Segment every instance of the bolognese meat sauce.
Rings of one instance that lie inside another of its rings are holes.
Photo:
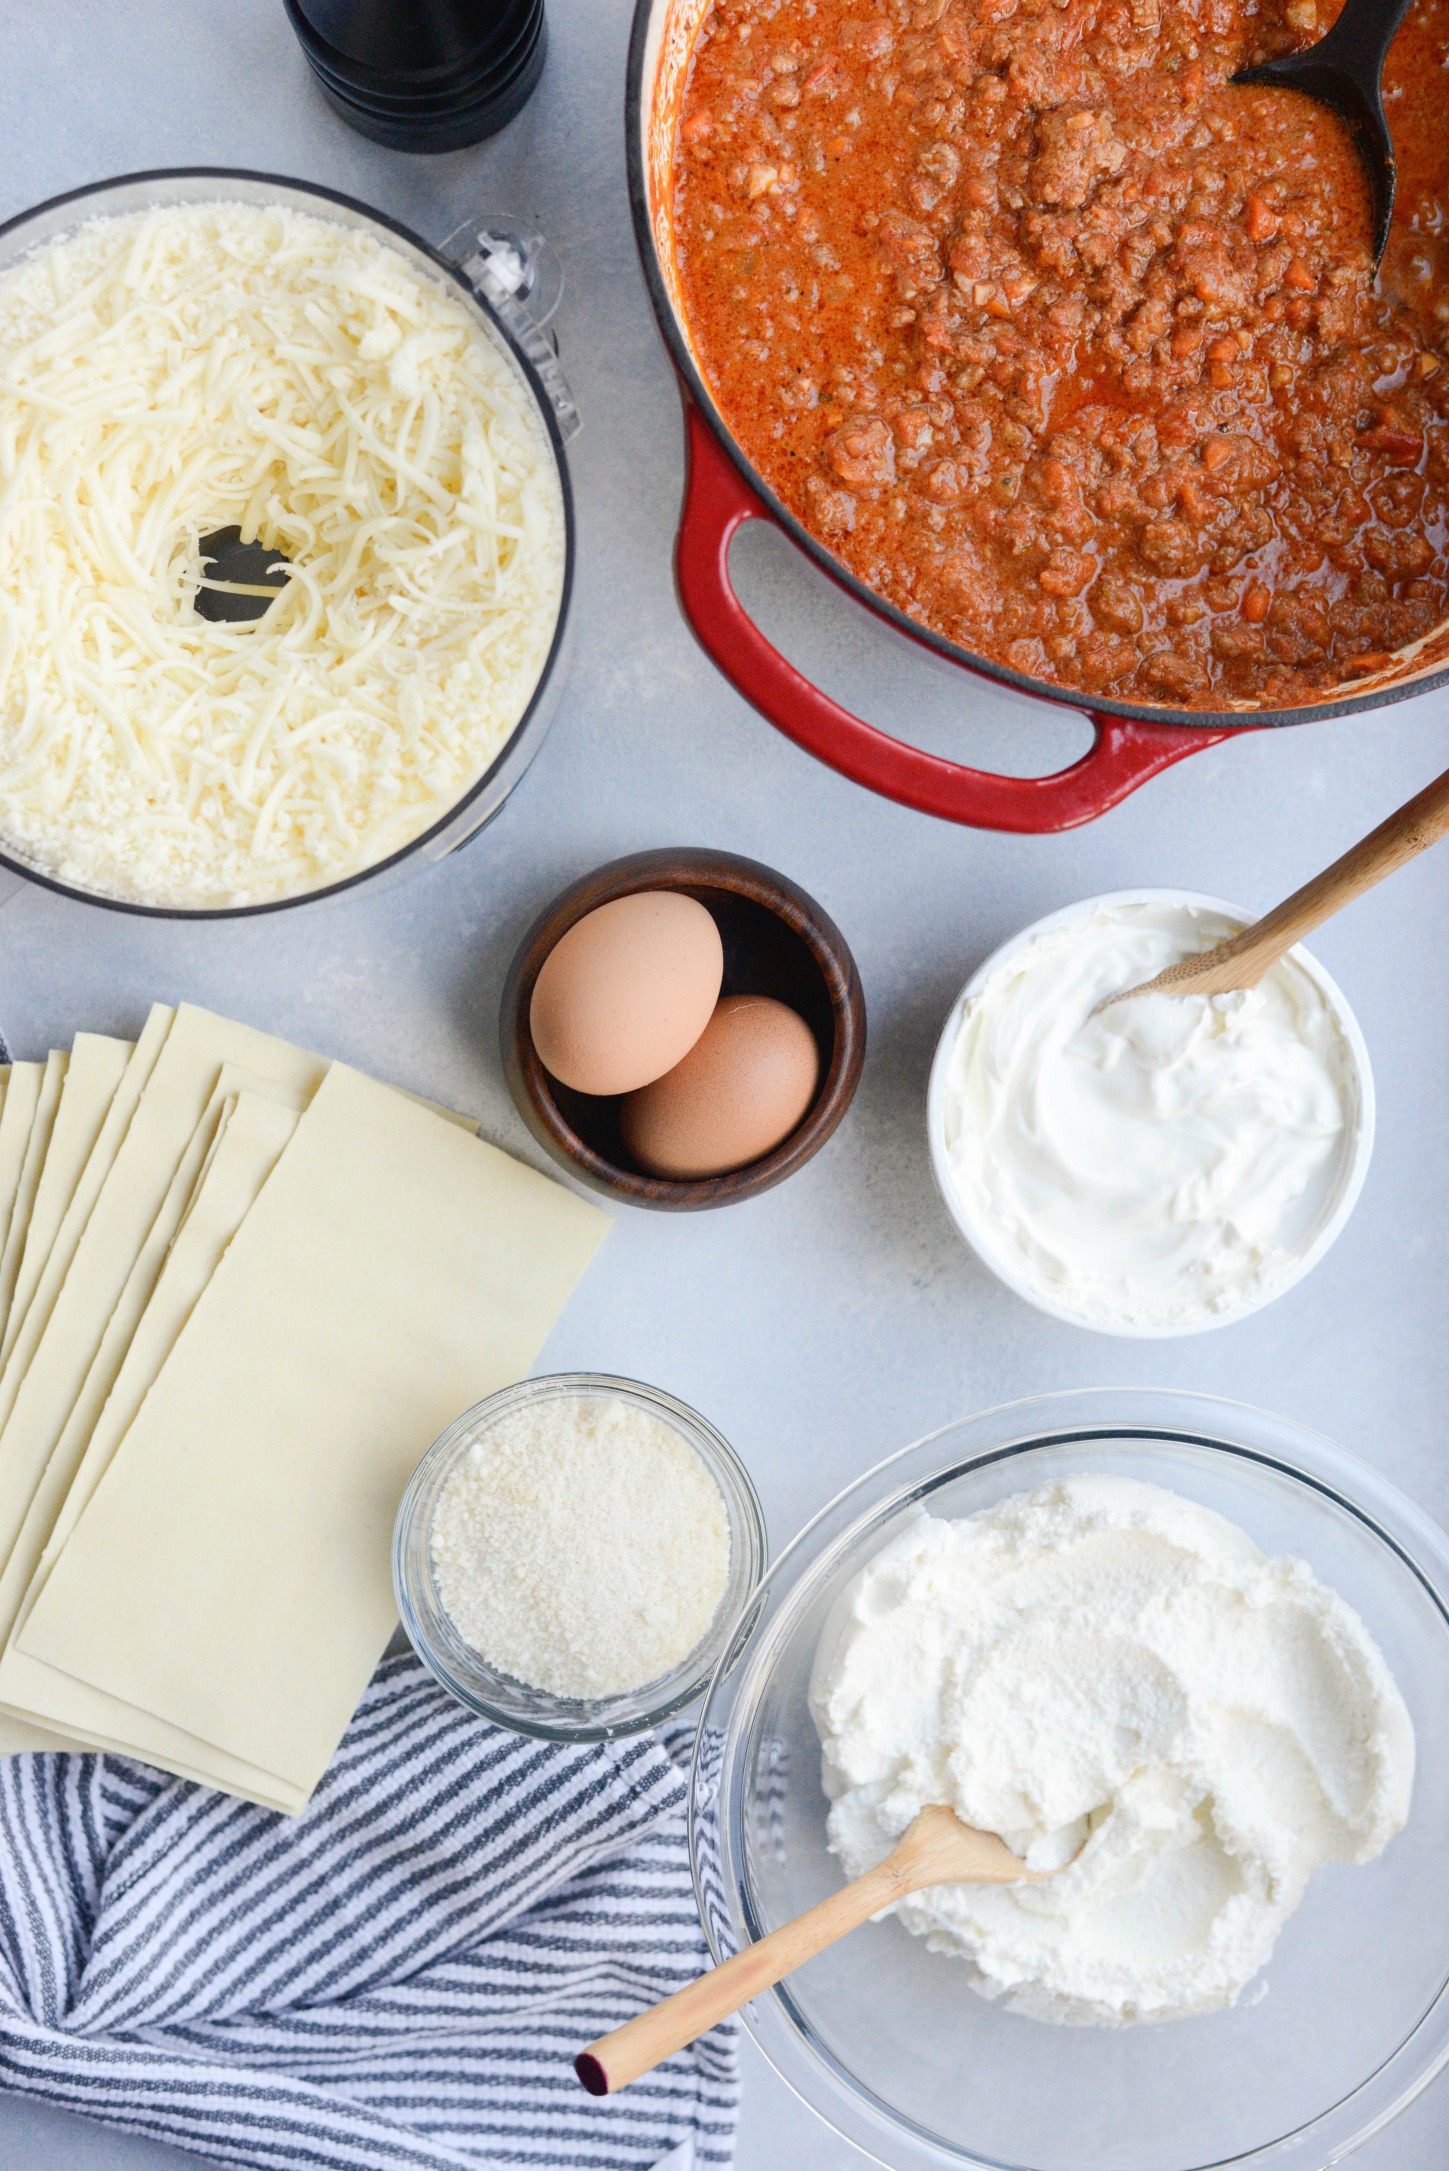
[[[1372,273],[1367,186],[1343,123],[1300,93],[1228,84],[1240,67],[1314,42],[1337,10],[1309,0],[814,0],[719,0],[700,30],[680,117],[674,235],[687,320],[719,409],[758,470],[798,519],[866,584],[920,622],[972,651],[1072,689],[1182,707],[1291,706],[1373,672],[1449,614],[1449,0],[1418,0],[1390,55],[1385,96],[1400,158],[1399,205],[1381,278]]]

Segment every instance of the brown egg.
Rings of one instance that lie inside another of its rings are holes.
[[[740,1168],[770,1152],[797,1127],[815,1096],[819,1075],[819,1055],[813,1035],[799,1015],[780,1002],[763,996],[741,995],[722,998],[704,1032],[683,1059],[664,1076],[626,1097],[620,1110],[624,1146],[638,1166],[649,1174],[679,1179],[713,1175]]]
[[[705,906],[681,892],[653,889],[615,898],[579,920],[561,937],[543,963],[530,1000],[530,1032],[541,1063],[562,1084],[592,1095],[617,1095],[647,1085],[675,1067],[703,1033],[716,1006],[723,974],[723,949],[718,927]]]

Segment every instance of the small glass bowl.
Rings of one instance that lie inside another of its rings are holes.
[[[663,1391],[625,1378],[572,1372],[531,1379],[502,1390],[466,1411],[434,1442],[418,1465],[401,1502],[394,1529],[392,1578],[402,1625],[418,1655],[445,1688],[478,1715],[515,1731],[549,1740],[588,1741],[615,1738],[646,1730],[697,1700],[722,1662],[768,1562],[764,1516],[752,1482],[730,1445],[699,1414]],[[725,1502],[731,1541],[727,1585],[706,1634],[673,1670],[636,1689],[598,1698],[561,1698],[497,1670],[462,1639],[440,1600],[431,1553],[432,1520],[441,1491],[468,1451],[507,1413],[543,1402],[604,1398],[629,1401],[672,1427],[696,1453],[717,1482]]]

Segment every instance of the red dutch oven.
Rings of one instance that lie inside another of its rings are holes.
[[[1095,819],[1171,763],[1244,730],[1292,724],[1380,707],[1449,681],[1449,627],[1443,627],[1351,693],[1292,708],[1193,712],[1099,697],[1086,712],[1095,736],[1087,755],[1054,775],[1019,777],[971,769],[893,738],[834,701],[783,657],[748,616],[731,583],[728,551],[743,524],[759,518],[776,526],[829,578],[891,627],[960,668],[1025,698],[1083,712],[1083,697],[1048,681],[1019,674],[922,627],[860,581],[793,517],[753,466],[716,407],[697,357],[683,310],[674,257],[672,211],[676,122],[695,34],[713,0],[636,0],[628,70],[626,125],[631,204],[646,283],[684,398],[687,476],[676,554],[677,591],[691,628],[718,668],[767,720],[804,749],[853,781],[919,811],[979,828],[1038,833],[1064,830]]]

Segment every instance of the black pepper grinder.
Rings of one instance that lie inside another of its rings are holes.
[[[289,19],[325,97],[354,129],[391,148],[414,152],[444,152],[469,146],[498,131],[522,109],[542,73],[547,43],[544,0],[284,0]]]

